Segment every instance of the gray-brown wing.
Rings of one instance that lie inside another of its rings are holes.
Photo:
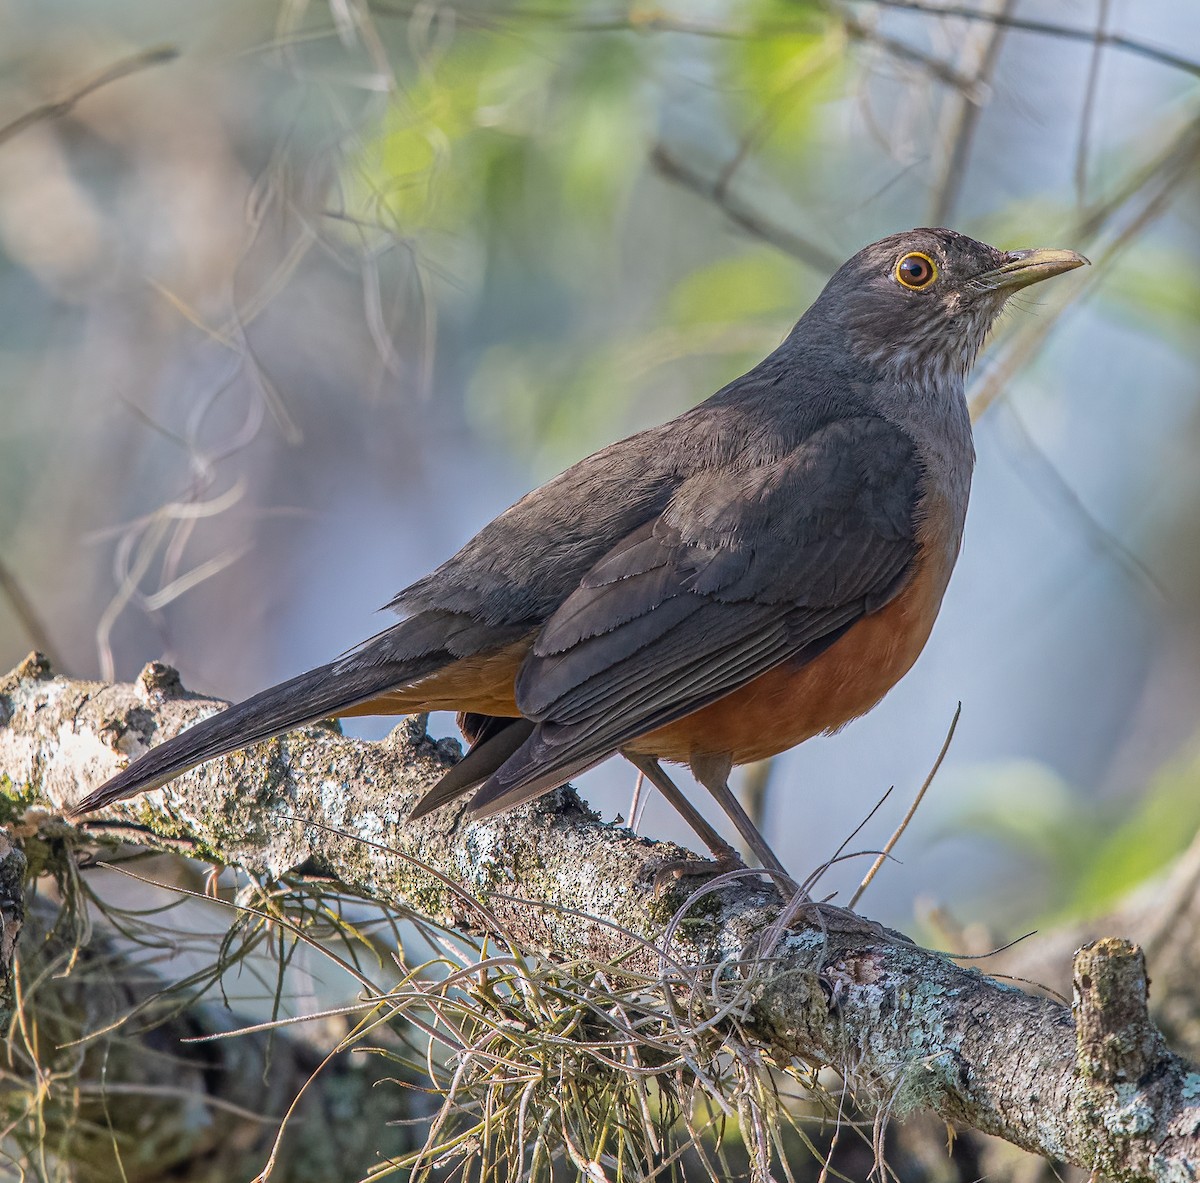
[[[885,604],[903,585],[916,553],[916,523],[923,471],[910,438],[883,419],[865,416],[828,423],[785,456],[753,468],[709,470],[683,481],[663,513],[631,533],[599,560],[543,627],[517,679],[517,706],[536,726],[526,740],[484,784],[471,804],[478,812],[495,813],[562,783],[636,738],[721,698],[784,661],[819,654],[859,618]]]

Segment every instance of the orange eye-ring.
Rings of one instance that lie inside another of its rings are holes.
[[[910,290],[922,290],[930,286],[937,279],[938,271],[935,262],[926,254],[919,252],[912,252],[902,257],[897,263],[894,274],[897,281]]]

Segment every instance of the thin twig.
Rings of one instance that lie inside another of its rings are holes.
[[[1085,90],[1076,155],[1075,172],[1076,201],[1081,208],[1086,205],[1087,172],[1088,152],[1098,90],[1099,71],[1110,12],[1110,0],[1099,0],[1099,10],[1093,48],[1090,60]]]
[[[1093,514],[1078,492],[1071,486],[1052,459],[1035,439],[1028,425],[1018,411],[1013,399],[1004,399],[1005,408],[1028,453],[1048,477],[1067,507],[1083,524],[1087,532],[1091,534],[1099,547],[1115,557],[1120,568],[1137,582],[1147,584],[1166,605],[1172,605],[1174,601],[1166,586],[1147,563],[1143,560],[1111,530]]]
[[[1011,29],[1092,44],[1096,43],[1132,53],[1196,76],[1200,76],[1200,62],[1125,35],[1060,25],[1053,22],[1009,15],[1003,15],[961,5],[943,5],[921,0],[868,0],[881,7],[917,12],[929,15],[1002,24]]]
[[[744,230],[825,274],[832,274],[843,260],[828,251],[735,200],[731,192],[717,192],[717,181],[707,177],[689,162],[676,155],[660,142],[651,153],[651,163],[661,175],[715,203],[730,220]]]
[[[892,851],[911,821],[938,772],[949,749],[961,715],[962,703],[958,702],[945,739],[933,766],[919,790],[912,804],[870,868],[849,902],[848,907],[852,910]]]
[[[935,199],[930,222],[934,226],[948,225],[962,186],[974,138],[984,106],[967,92],[961,92],[956,96],[948,96],[948,101],[956,101],[958,108],[952,121],[955,128],[949,137],[952,147],[945,161],[941,179],[935,189]],[[993,26],[982,52],[974,78],[975,90],[980,90],[989,84],[994,72],[1006,31],[1005,24],[998,23]],[[1015,0],[1001,0],[1000,14],[1009,14],[1015,5]]]
[[[60,100],[40,104],[6,125],[0,126],[0,145],[19,134],[37,122],[65,117],[83,99],[102,87],[145,69],[168,62],[179,56],[179,49],[164,45],[145,50],[118,61]]]
[[[970,102],[981,101],[982,92],[975,79],[960,72],[947,63],[901,40],[884,35],[847,14],[842,14],[843,26],[848,38],[876,45],[891,57],[920,66],[933,78],[959,92]]]

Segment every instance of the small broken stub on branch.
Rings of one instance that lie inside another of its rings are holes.
[[[163,662],[151,661],[140,671],[135,685],[140,696],[151,701],[157,698],[166,699],[178,698],[186,694],[177,669]]]
[[[1105,1085],[1136,1084],[1144,1079],[1167,1057],[1166,1049],[1148,1014],[1148,982],[1143,951],[1132,942],[1118,938],[1103,938],[1082,947],[1074,957],[1073,1011],[1076,1023],[1077,1059],[1081,1075],[1092,1083]]]

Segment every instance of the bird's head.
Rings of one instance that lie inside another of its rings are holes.
[[[808,314],[823,326],[836,326],[836,335],[857,366],[902,382],[933,386],[952,379],[961,381],[973,362],[991,325],[1013,293],[1034,283],[1085,264],[1089,261],[1074,251],[1044,248],[1006,252],[945,228],[919,228],[882,239],[862,249],[837,270]]]

